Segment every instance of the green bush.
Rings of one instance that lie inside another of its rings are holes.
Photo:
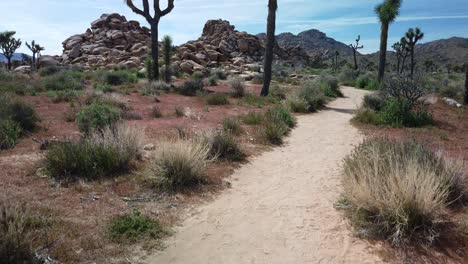
[[[193,79],[195,80],[186,81],[182,86],[178,88],[178,92],[182,95],[189,96],[194,96],[199,92],[203,91],[204,86],[203,85],[203,81],[201,80],[197,80]]]
[[[369,90],[376,90],[379,88],[379,84],[376,79],[372,75],[368,73],[358,77],[356,80],[356,82],[355,86],[358,88]]]
[[[105,104],[94,103],[85,107],[78,112],[76,119],[79,128],[81,132],[88,133],[96,129],[102,129],[107,126],[112,126],[120,120],[121,116],[121,112],[118,108]]]
[[[47,66],[40,69],[39,70],[39,75],[43,77],[53,75],[61,71],[62,69],[60,67],[51,65],[52,66]]]
[[[239,144],[232,135],[231,133],[223,131],[215,133],[212,137],[208,138],[208,144],[210,147],[210,154],[212,158],[217,158],[222,160],[237,161],[241,161],[245,160],[246,156],[242,150]]]
[[[83,101],[86,105],[97,104],[103,104],[111,106],[119,109],[123,112],[129,110],[129,106],[126,100],[123,98],[115,94],[104,94],[100,92],[92,92],[90,93],[86,93],[83,99]]]
[[[433,123],[431,115],[423,107],[417,110],[412,108],[412,104],[405,100],[391,99],[386,102],[386,104],[379,113],[379,117],[381,124],[388,125],[395,127],[399,127],[403,126],[408,127],[418,127],[426,125],[429,125]]]
[[[168,92],[171,90],[171,86],[168,84],[162,81],[151,81],[144,85],[143,90],[143,95],[149,96],[150,95],[159,95],[161,91],[162,92]]]
[[[283,137],[289,132],[289,128],[294,127],[296,123],[294,117],[284,108],[280,107],[276,107],[271,109],[265,113],[265,117],[262,129],[262,133],[265,139],[272,144],[279,145],[283,143]]]
[[[115,90],[111,85],[103,83],[95,83],[93,87],[95,89],[93,90],[101,91],[105,93],[110,93],[115,91]]]
[[[104,73],[103,79],[105,83],[114,86],[125,84],[135,83],[138,82],[138,79],[135,74],[134,74],[127,70],[119,70],[117,71],[112,71]]]
[[[392,140],[379,138],[367,140],[359,146],[344,160],[342,184],[344,189],[343,198],[338,206],[346,211],[346,215],[350,220],[359,233],[365,234],[370,237],[382,238],[389,241],[395,246],[403,246],[414,240],[424,241],[425,244],[434,242],[438,235],[437,225],[441,223],[447,207],[456,200],[463,198],[462,167],[453,162],[447,161],[442,155],[434,153],[419,143],[413,142],[399,142]]]
[[[135,128],[131,128],[123,125],[120,125],[113,128],[104,128],[100,132],[96,131],[92,133],[87,137],[77,142],[69,141],[54,144],[46,154],[46,169],[51,176],[57,179],[67,179],[84,178],[90,180],[121,173],[128,171],[132,161],[138,159],[141,155],[141,143],[142,133]]]
[[[359,71],[355,71],[355,70],[348,67],[344,67],[342,71],[340,72],[339,77],[338,76],[340,82],[344,85],[352,86],[355,85],[356,81],[356,77],[357,79],[359,75]]]
[[[372,109],[370,109],[366,107],[362,107],[358,109],[357,109],[352,120],[353,121],[365,124],[378,125],[380,124],[380,119],[378,114]]]
[[[234,97],[240,98],[244,96],[245,94],[245,90],[246,88],[244,82],[239,78],[232,78],[228,80],[228,85],[229,87],[232,91]]]
[[[208,105],[225,105],[229,104],[229,101],[227,96],[223,94],[219,93],[215,93],[208,95],[206,99]]]
[[[264,118],[264,115],[260,113],[254,112],[253,111],[248,113],[247,114],[242,116],[241,118],[244,123],[248,125],[258,125],[262,123]]]
[[[144,238],[159,239],[163,237],[166,233],[163,228],[159,221],[150,218],[142,215],[139,211],[135,211],[131,214],[127,214],[115,218],[110,222],[109,229],[109,233],[112,240],[119,242],[135,242],[139,240]]]
[[[285,88],[284,87],[277,84],[272,84],[270,88],[269,95],[273,97],[279,99],[277,100],[282,100],[286,99],[287,93]]]
[[[325,96],[330,97],[336,98],[337,97],[342,97],[343,95],[340,89],[339,85],[338,80],[336,77],[329,75],[321,75],[317,78],[316,82],[318,82],[322,91],[323,92]]]
[[[313,81],[309,81],[309,82],[304,83],[300,90],[299,91],[298,96],[306,101],[308,105],[308,109],[311,113],[312,112],[316,111],[325,105],[326,101],[325,95],[324,95],[319,83]]]
[[[290,128],[294,128],[296,125],[296,120],[294,116],[285,108],[281,106],[275,106],[267,111],[265,114],[267,120],[273,120],[277,118],[287,125]]]
[[[10,119],[15,122],[25,131],[32,131],[36,128],[36,124],[39,120],[39,119],[34,108],[31,106],[18,99],[5,96],[0,99],[0,120],[6,120]]]
[[[220,69],[215,69],[211,71],[211,76],[216,76],[217,79],[222,80],[226,80],[227,76],[226,72],[224,70]]]
[[[22,130],[20,126],[17,122],[15,122],[10,119],[3,119],[1,120],[0,121],[0,150],[13,148],[17,143],[22,133]]]
[[[53,91],[75,90],[79,90],[83,89],[83,84],[82,84],[80,79],[73,75],[74,74],[70,71],[62,71],[55,74],[47,76],[43,79],[43,86],[44,86],[46,90]]]
[[[299,113],[305,113],[309,112],[309,106],[306,100],[296,94],[294,94],[287,97],[286,104],[292,112]]]
[[[175,109],[175,113],[177,117],[183,117],[185,116],[185,112],[184,108],[180,106],[176,106]]]
[[[80,94],[81,94],[80,91],[72,90],[61,90],[57,91],[49,91],[47,92],[47,96],[51,98],[51,99],[54,103],[67,102],[71,102],[78,99]]]
[[[228,117],[223,120],[223,130],[226,132],[234,134],[234,135],[238,135],[242,133],[242,128],[238,118],[236,117]]]
[[[378,94],[368,94],[370,95],[365,95],[363,101],[363,107],[371,109],[376,111],[380,111],[385,105],[386,101],[384,97],[382,95]]]
[[[192,76],[192,79],[198,81],[202,81],[204,77],[203,73],[199,72],[194,72]]]
[[[218,83],[218,77],[214,75],[210,76],[209,76],[207,80],[208,87],[209,86],[216,86]]]

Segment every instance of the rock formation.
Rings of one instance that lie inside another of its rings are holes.
[[[63,42],[64,51],[62,55],[62,62],[66,64],[78,64],[86,68],[95,68],[104,66],[111,67],[118,65],[124,65],[131,68],[142,67],[144,63],[142,60],[150,51],[149,47],[150,41],[150,30],[145,27],[141,27],[138,21],[127,21],[125,17],[118,14],[104,14],[97,20],[91,23],[91,27],[83,34],[71,36]]]

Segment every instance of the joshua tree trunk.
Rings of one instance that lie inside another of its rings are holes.
[[[464,103],[467,104],[468,104],[468,63],[465,67],[465,74],[466,72],[465,81],[465,86]]]
[[[9,72],[12,68],[12,62],[11,57],[7,57],[7,70],[9,70]]]
[[[151,29],[152,49],[152,53],[151,51],[152,57],[152,61],[153,65],[152,69],[153,71],[152,76],[153,80],[159,80],[159,44],[158,37],[159,33],[158,29],[159,19],[155,19],[151,24]]]
[[[389,26],[387,23],[383,23],[381,27],[381,37],[380,42],[381,40],[380,47],[379,63],[378,76],[378,82],[382,82],[384,77],[385,71],[386,58],[387,48],[388,30]]]
[[[33,52],[32,59],[32,69],[35,70],[36,68],[36,54],[37,53]]]
[[[358,70],[358,67],[356,54],[356,50],[353,50],[354,62],[355,66],[355,70]]]
[[[267,23],[267,39],[265,55],[264,68],[264,80],[263,87],[261,91],[261,96],[266,96],[269,94],[269,90],[272,77],[272,66],[274,53],[275,37],[276,20],[277,0],[269,0],[269,4],[268,7],[269,9]]]
[[[414,47],[411,47],[410,57],[411,57],[410,73],[412,77],[414,73],[415,62],[414,64]]]

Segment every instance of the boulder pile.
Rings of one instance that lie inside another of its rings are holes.
[[[123,15],[115,14],[104,14],[98,19],[91,23],[91,28],[87,29],[84,34],[75,35],[70,37],[63,42],[64,51],[62,55],[62,62],[66,64],[78,64],[86,68],[111,67],[119,65],[124,65],[130,68],[138,68],[143,66],[142,58],[147,56],[150,51],[150,30],[145,27],[141,27],[139,22],[135,21],[128,21]]]

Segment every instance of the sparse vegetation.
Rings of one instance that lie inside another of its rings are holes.
[[[71,180],[77,178],[83,178],[89,180],[94,180],[99,178],[116,174],[120,174],[129,170],[133,161],[140,158],[142,145],[141,141],[143,137],[140,131],[135,128],[122,125],[118,125],[112,128],[108,127],[97,131],[93,131],[89,136],[78,141],[67,141],[58,143],[53,145],[46,155],[46,168],[48,173],[54,178],[64,180]]]
[[[295,120],[293,116],[284,108],[280,107],[276,107],[271,109],[266,113],[262,128],[262,134],[267,141],[272,144],[279,145],[283,143],[283,139],[288,133],[290,128],[295,126]]]
[[[20,126],[17,122],[15,122],[10,119],[3,119],[1,120],[0,121],[0,150],[13,148],[17,143],[22,134],[22,130]]]
[[[135,242],[144,238],[159,239],[168,233],[164,229],[159,221],[155,220],[143,215],[139,211],[134,211],[133,213],[120,216],[117,217],[112,220],[109,225],[109,232],[111,239],[120,243],[124,243]]]
[[[262,123],[264,119],[264,115],[263,114],[251,111],[245,115],[244,114],[241,118],[244,123],[248,125],[258,125]]]
[[[80,79],[75,76],[72,71],[60,71],[56,73],[45,77],[44,76],[43,82],[43,86],[44,86],[46,90],[53,91],[77,90],[82,90],[83,86]]]
[[[210,147],[205,143],[201,141],[178,140],[174,142],[162,142],[158,144],[157,151],[150,162],[146,172],[147,177],[158,186],[171,189],[176,189],[186,187],[206,181],[205,172],[206,167],[212,159],[209,158],[210,154]]]
[[[245,85],[243,81],[239,78],[232,78],[228,80],[228,85],[232,92],[234,97],[240,98],[244,96],[245,94]]]
[[[206,101],[208,105],[225,105],[229,104],[228,96],[225,95],[220,93],[211,93],[213,94],[209,94],[206,98]]]
[[[137,83],[138,79],[135,74],[134,74],[127,70],[118,70],[116,71],[109,71],[105,73],[102,77],[104,83],[114,86],[125,84]]]
[[[440,154],[435,154],[419,143],[413,142],[397,142],[387,139],[370,139],[358,146],[351,155],[344,160],[343,182],[344,192],[340,207],[347,211],[347,215],[355,227],[360,230],[366,230],[361,233],[371,237],[380,237],[390,241],[395,246],[405,245],[412,240],[421,240],[427,243],[433,243],[438,237],[438,225],[446,207],[456,199],[461,198],[461,168],[443,158]]]
[[[242,128],[238,118],[236,117],[228,117],[223,120],[223,130],[226,132],[234,134],[234,135],[238,135],[242,133]]]
[[[158,106],[154,106],[151,111],[151,113],[152,117],[157,118],[161,118],[163,115],[161,110]]]
[[[117,108],[107,104],[92,103],[91,105],[85,107],[78,112],[76,119],[78,126],[81,131],[85,133],[89,133],[97,129],[97,130],[102,129],[108,126],[113,126],[120,120],[122,112]]]
[[[184,117],[185,115],[185,111],[183,107],[177,106],[175,108],[175,113],[177,117]]]
[[[149,96],[153,96],[158,95],[162,92],[168,92],[171,90],[171,86],[168,84],[162,81],[152,81],[144,85],[143,90],[143,95]]]
[[[182,86],[178,88],[178,92],[182,95],[189,96],[194,96],[199,92],[203,91],[204,86],[202,80],[197,80],[193,79],[195,80],[190,80],[185,82]]]
[[[237,161],[243,161],[246,157],[245,153],[242,150],[239,144],[231,133],[224,131],[219,131],[207,137],[207,142],[210,147],[210,157],[222,160]]]

